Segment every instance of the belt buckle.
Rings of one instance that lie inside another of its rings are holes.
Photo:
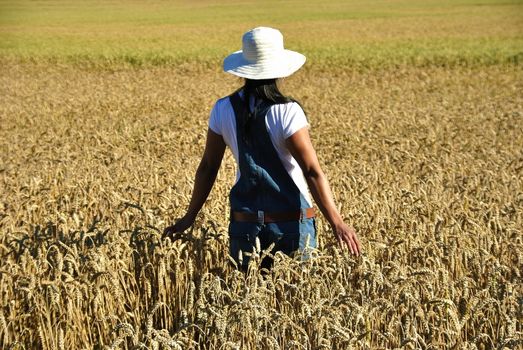
[[[257,213],[257,223],[261,225],[263,225],[265,222],[264,211],[258,210]]]

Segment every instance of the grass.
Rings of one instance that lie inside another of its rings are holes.
[[[246,277],[231,268],[227,255],[228,194],[235,172],[232,154],[227,153],[211,196],[193,229],[173,244],[160,239],[161,230],[183,214],[188,204],[192,178],[202,152],[209,111],[215,100],[235,89],[240,81],[212,68],[149,67],[94,70],[46,63],[19,63],[1,67],[0,190],[0,348],[18,345],[41,349],[131,349],[141,347],[164,349],[287,349],[466,348],[516,348],[522,343],[520,274],[523,218],[522,182],[523,72],[511,66],[447,67],[408,67],[396,70],[329,70],[319,67],[301,71],[284,81],[284,87],[303,103],[309,117],[314,144],[334,192],[342,214],[360,235],[366,255],[357,260],[336,248],[332,233],[323,218],[318,219],[319,256],[305,264],[279,255],[275,269],[262,278],[255,262]]]
[[[130,1],[96,2],[24,1],[19,2],[3,1],[1,5],[0,30],[0,56],[17,60],[45,60],[57,62],[146,65],[173,65],[190,62],[217,64],[229,52],[240,48],[241,34],[248,29],[260,25],[274,26],[283,31],[288,47],[303,52],[315,66],[349,64],[361,67],[372,67],[406,65],[461,65],[519,63],[523,52],[523,2],[474,1],[379,1],[370,6],[364,2],[349,1],[329,2],[310,1],[272,2],[197,2],[166,2],[154,1],[145,3]]]

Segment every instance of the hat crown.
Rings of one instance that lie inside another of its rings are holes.
[[[243,78],[256,80],[265,79],[273,79],[286,77],[298,70],[304,64],[306,60],[305,56],[297,52],[289,50],[284,48],[283,36],[279,30],[266,27],[257,27],[245,33],[242,38],[242,49],[231,54],[224,59],[223,66],[224,71]]]
[[[245,33],[242,39],[242,50],[244,58],[251,63],[264,61],[280,54],[284,50],[283,37],[280,31],[272,28],[264,27],[257,27]]]

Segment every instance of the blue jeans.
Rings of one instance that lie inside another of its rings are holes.
[[[257,236],[259,238],[261,251],[266,250],[273,242],[275,245],[270,253],[273,254],[280,251],[287,255],[291,256],[296,252],[302,254],[302,259],[308,259],[308,249],[317,247],[315,219],[313,218],[298,221],[274,223],[263,224],[239,222],[231,222],[229,226],[230,241],[229,252],[241,270],[246,270],[250,259],[245,253],[253,253]],[[261,268],[271,269],[273,262],[273,258],[266,256],[261,263]],[[242,251],[242,260],[241,265],[238,258],[240,250]]]

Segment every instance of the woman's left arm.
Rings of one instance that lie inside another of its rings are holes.
[[[222,136],[208,129],[205,149],[201,160],[196,172],[194,185],[189,207],[185,215],[173,225],[166,228],[164,231],[163,237],[173,238],[174,233],[182,232],[189,228],[194,222],[196,217],[206,200],[212,188],[222,161],[226,145]]]

